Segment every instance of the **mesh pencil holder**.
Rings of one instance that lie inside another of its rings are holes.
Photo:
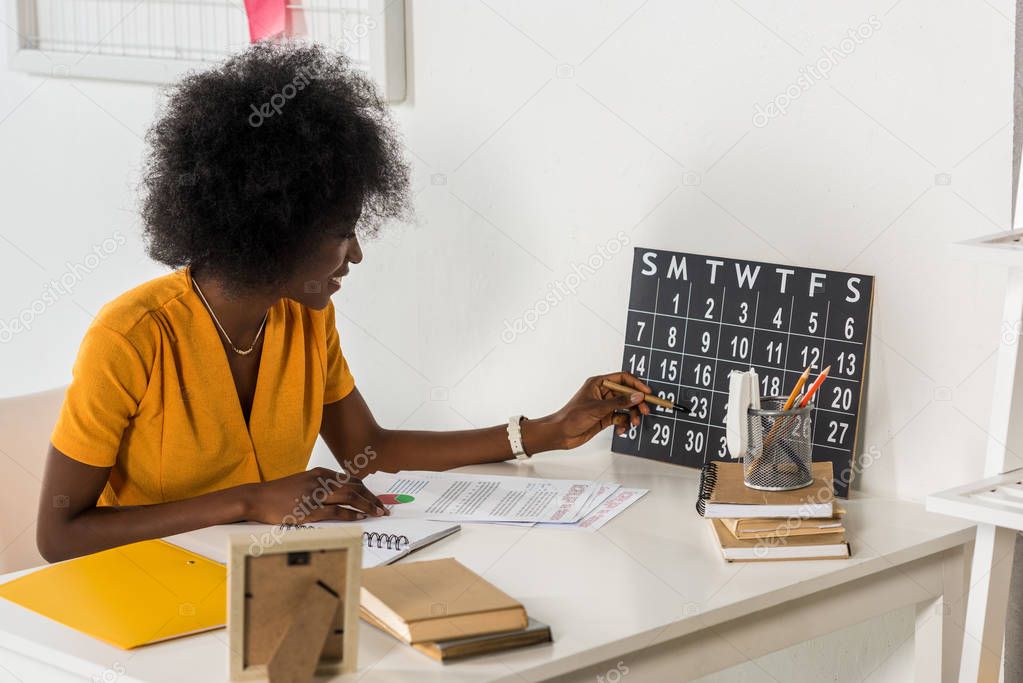
[[[745,485],[751,488],[769,491],[782,491],[798,489],[812,484],[811,436],[812,404],[802,408],[783,410],[785,397],[761,397],[759,409],[749,409],[747,418],[748,448],[743,459]]]

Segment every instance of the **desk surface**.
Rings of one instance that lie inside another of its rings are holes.
[[[598,532],[576,530],[464,524],[462,531],[413,555],[416,560],[453,556],[523,602],[530,614],[552,626],[555,643],[442,665],[364,624],[360,630],[359,673],[336,680],[386,681],[540,679],[579,669],[961,545],[973,538],[973,527],[967,522],[926,512],[918,503],[868,498],[846,501],[848,535],[853,553],[850,560],[726,564],[707,526],[694,510],[698,473],[690,469],[607,452],[602,442],[568,453],[543,454],[524,464],[506,463],[465,468],[478,473],[612,480],[630,487],[650,488],[650,493]],[[123,671],[119,681],[224,681],[227,674],[227,633],[220,630],[126,652],[106,645],[0,599],[0,648],[88,677]]]

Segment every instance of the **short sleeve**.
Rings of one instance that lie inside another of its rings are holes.
[[[333,403],[347,396],[355,388],[355,381],[348,364],[341,350],[338,331],[336,325],[334,306],[332,302],[328,305],[324,318],[325,324],[326,355],[327,355],[324,397],[324,404]]]
[[[73,369],[72,380],[67,391],[51,441],[59,451],[80,462],[97,467],[110,467],[115,464],[124,432],[131,418],[135,415],[148,383],[147,365],[134,345],[123,335],[99,323],[94,323],[87,332],[81,344]]]

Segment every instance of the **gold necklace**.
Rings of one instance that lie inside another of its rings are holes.
[[[249,355],[255,347],[264,329],[268,317],[269,309],[267,311],[252,343],[248,349],[243,350],[235,346],[212,309],[197,282],[196,283],[193,278],[192,283],[216,325],[219,330],[233,351],[238,354],[244,356]]]

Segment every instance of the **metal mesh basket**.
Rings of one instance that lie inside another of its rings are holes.
[[[743,459],[745,485],[755,489],[773,491],[791,490],[808,486],[813,482],[811,461],[811,418],[813,406],[782,411],[786,398],[773,396],[760,398],[761,409],[749,409],[747,418],[748,438],[748,449]]]

